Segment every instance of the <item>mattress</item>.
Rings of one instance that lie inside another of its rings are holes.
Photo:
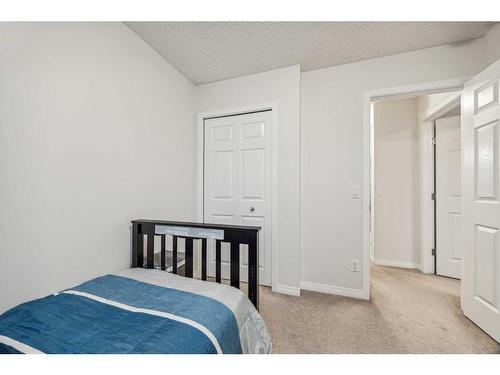
[[[264,321],[247,297],[238,289],[225,285],[183,277],[158,270],[132,268],[120,272],[99,277],[67,290],[36,300],[22,304],[0,315],[0,353],[121,353],[208,354],[271,353],[270,336]]]

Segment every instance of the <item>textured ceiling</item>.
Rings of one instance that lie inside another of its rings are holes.
[[[478,38],[484,35],[492,23],[484,22],[130,22],[125,23],[195,84],[201,84],[301,63],[302,71],[308,71],[377,57]]]

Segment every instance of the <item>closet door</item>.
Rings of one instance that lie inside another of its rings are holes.
[[[272,111],[255,113],[209,119],[205,120],[204,183],[204,219],[207,223],[230,224],[257,226],[262,228],[259,239],[260,281],[262,285],[271,285],[271,241],[272,231],[271,224],[272,154],[271,150],[272,140]],[[222,269],[221,267],[222,278],[229,278],[230,262],[230,253],[229,244],[222,244],[221,249]],[[242,281],[247,277],[247,246],[243,246],[240,251]],[[208,251],[208,275],[215,276],[215,252],[211,245]]]

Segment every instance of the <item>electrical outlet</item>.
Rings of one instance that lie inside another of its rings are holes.
[[[352,185],[351,190],[351,199],[359,199],[360,197],[360,189],[359,185]]]
[[[360,260],[358,259],[351,259],[351,272],[360,272]]]

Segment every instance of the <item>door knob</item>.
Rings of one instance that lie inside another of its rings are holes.
[[[250,207],[250,212],[252,212],[253,213],[255,209],[253,208],[255,207]]]

